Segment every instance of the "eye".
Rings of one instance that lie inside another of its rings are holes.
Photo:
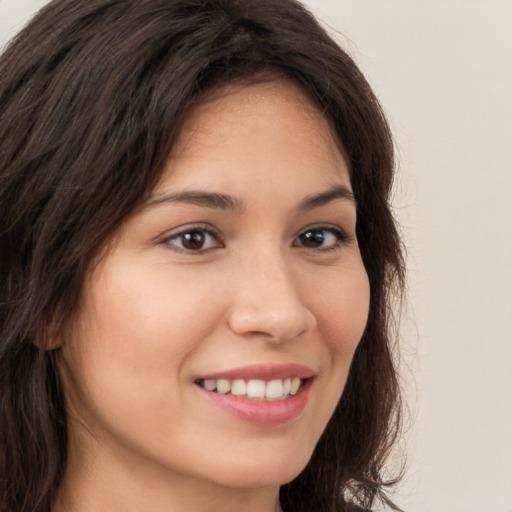
[[[201,253],[210,249],[219,248],[223,246],[219,239],[219,236],[210,229],[199,226],[189,227],[167,237],[164,241],[165,244],[171,246],[175,249],[184,252],[197,253]]]
[[[351,237],[343,230],[339,228],[329,227],[314,227],[306,230],[299,234],[296,240],[295,245],[312,249],[320,249],[325,250],[334,249],[349,242]]]

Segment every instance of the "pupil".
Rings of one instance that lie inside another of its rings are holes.
[[[200,249],[204,245],[205,237],[203,232],[199,231],[193,231],[184,234],[182,242],[184,248],[193,250],[194,249]]]
[[[321,246],[324,242],[325,236],[323,232],[319,230],[320,231],[309,231],[300,236],[302,245],[308,247],[317,247]]]

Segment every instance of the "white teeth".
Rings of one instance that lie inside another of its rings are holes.
[[[203,383],[203,387],[209,391],[213,391],[216,389],[217,385],[217,381],[213,380],[205,380]]]
[[[197,383],[207,390],[216,392],[222,394],[226,394],[230,393],[235,396],[245,396],[252,399],[266,399],[270,400],[285,399],[296,394],[302,385],[301,379],[297,377],[292,379],[290,378],[282,380],[278,379],[267,381],[255,379],[248,380],[238,379],[231,381],[225,379],[197,381]]]
[[[231,394],[234,395],[240,396],[241,395],[246,395],[247,393],[247,385],[245,381],[243,380],[235,380],[232,382],[231,389]]]
[[[290,394],[291,386],[291,379],[287,379],[283,381],[283,395],[288,395]]]
[[[299,378],[295,378],[291,380],[291,386],[290,393],[291,395],[295,395],[298,391],[300,387],[301,383],[301,381]]]
[[[275,380],[268,382],[266,385],[265,394],[266,398],[275,399],[275,398],[279,398],[283,396],[283,384],[282,380]]]
[[[250,398],[265,398],[265,382],[262,380],[249,380],[247,384],[247,396]]]
[[[227,394],[231,389],[231,385],[230,381],[221,379],[217,381],[217,385],[216,386],[217,392],[223,394]]]

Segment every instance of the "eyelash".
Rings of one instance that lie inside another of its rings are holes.
[[[194,225],[186,228],[165,238],[162,243],[172,247],[173,250],[187,254],[200,255],[214,249],[223,247],[220,234],[209,227],[204,225]],[[206,235],[217,241],[217,247],[212,247],[193,249],[189,249],[172,244],[172,240],[177,240],[181,238],[183,244],[183,237],[188,234],[192,234],[197,233],[204,235]]]
[[[341,246],[345,246],[351,242],[352,238],[347,232],[339,227],[321,225],[309,227],[297,235],[296,239],[298,239],[302,236],[315,232],[320,233],[328,233],[334,236],[335,240],[336,239],[334,243],[326,247],[316,247],[312,248],[308,247],[303,244],[296,246],[303,247],[312,251],[317,251],[328,252],[338,250]]]
[[[219,233],[207,226],[203,225],[194,225],[186,228],[165,238],[162,242],[178,252],[194,255],[200,255],[212,250],[224,247]],[[295,238],[293,246],[298,247],[302,247],[308,250],[318,252],[328,252],[337,250],[342,246],[346,245],[351,242],[352,236],[341,228],[332,226],[319,225],[317,226],[309,227],[298,234]],[[181,239],[181,243],[183,246],[183,237],[193,234],[200,234],[203,238],[210,237],[216,241],[216,246],[203,248],[192,249],[178,246],[171,242]],[[302,243],[295,242],[309,233],[327,233],[335,237],[335,242],[326,247],[308,247]]]

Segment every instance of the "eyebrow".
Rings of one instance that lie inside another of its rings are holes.
[[[244,211],[244,205],[241,200],[232,196],[220,193],[197,191],[183,191],[159,196],[152,196],[147,202],[142,205],[143,210],[150,209],[161,204],[168,203],[182,203],[215,209],[226,210]],[[336,185],[323,192],[308,196],[301,202],[298,208],[299,211],[308,211],[325,205],[333,201],[341,199],[346,200],[352,203],[356,203],[353,192],[347,187],[343,185]]]
[[[149,209],[155,206],[165,203],[183,203],[215,209],[226,210],[232,210],[243,211],[244,207],[242,201],[226,194],[200,191],[183,191],[150,198],[148,202],[143,205],[142,209]]]
[[[355,205],[356,201],[354,194],[346,185],[335,185],[326,191],[306,197],[299,206],[299,210],[308,211],[325,205],[333,201],[340,199],[349,201]]]

